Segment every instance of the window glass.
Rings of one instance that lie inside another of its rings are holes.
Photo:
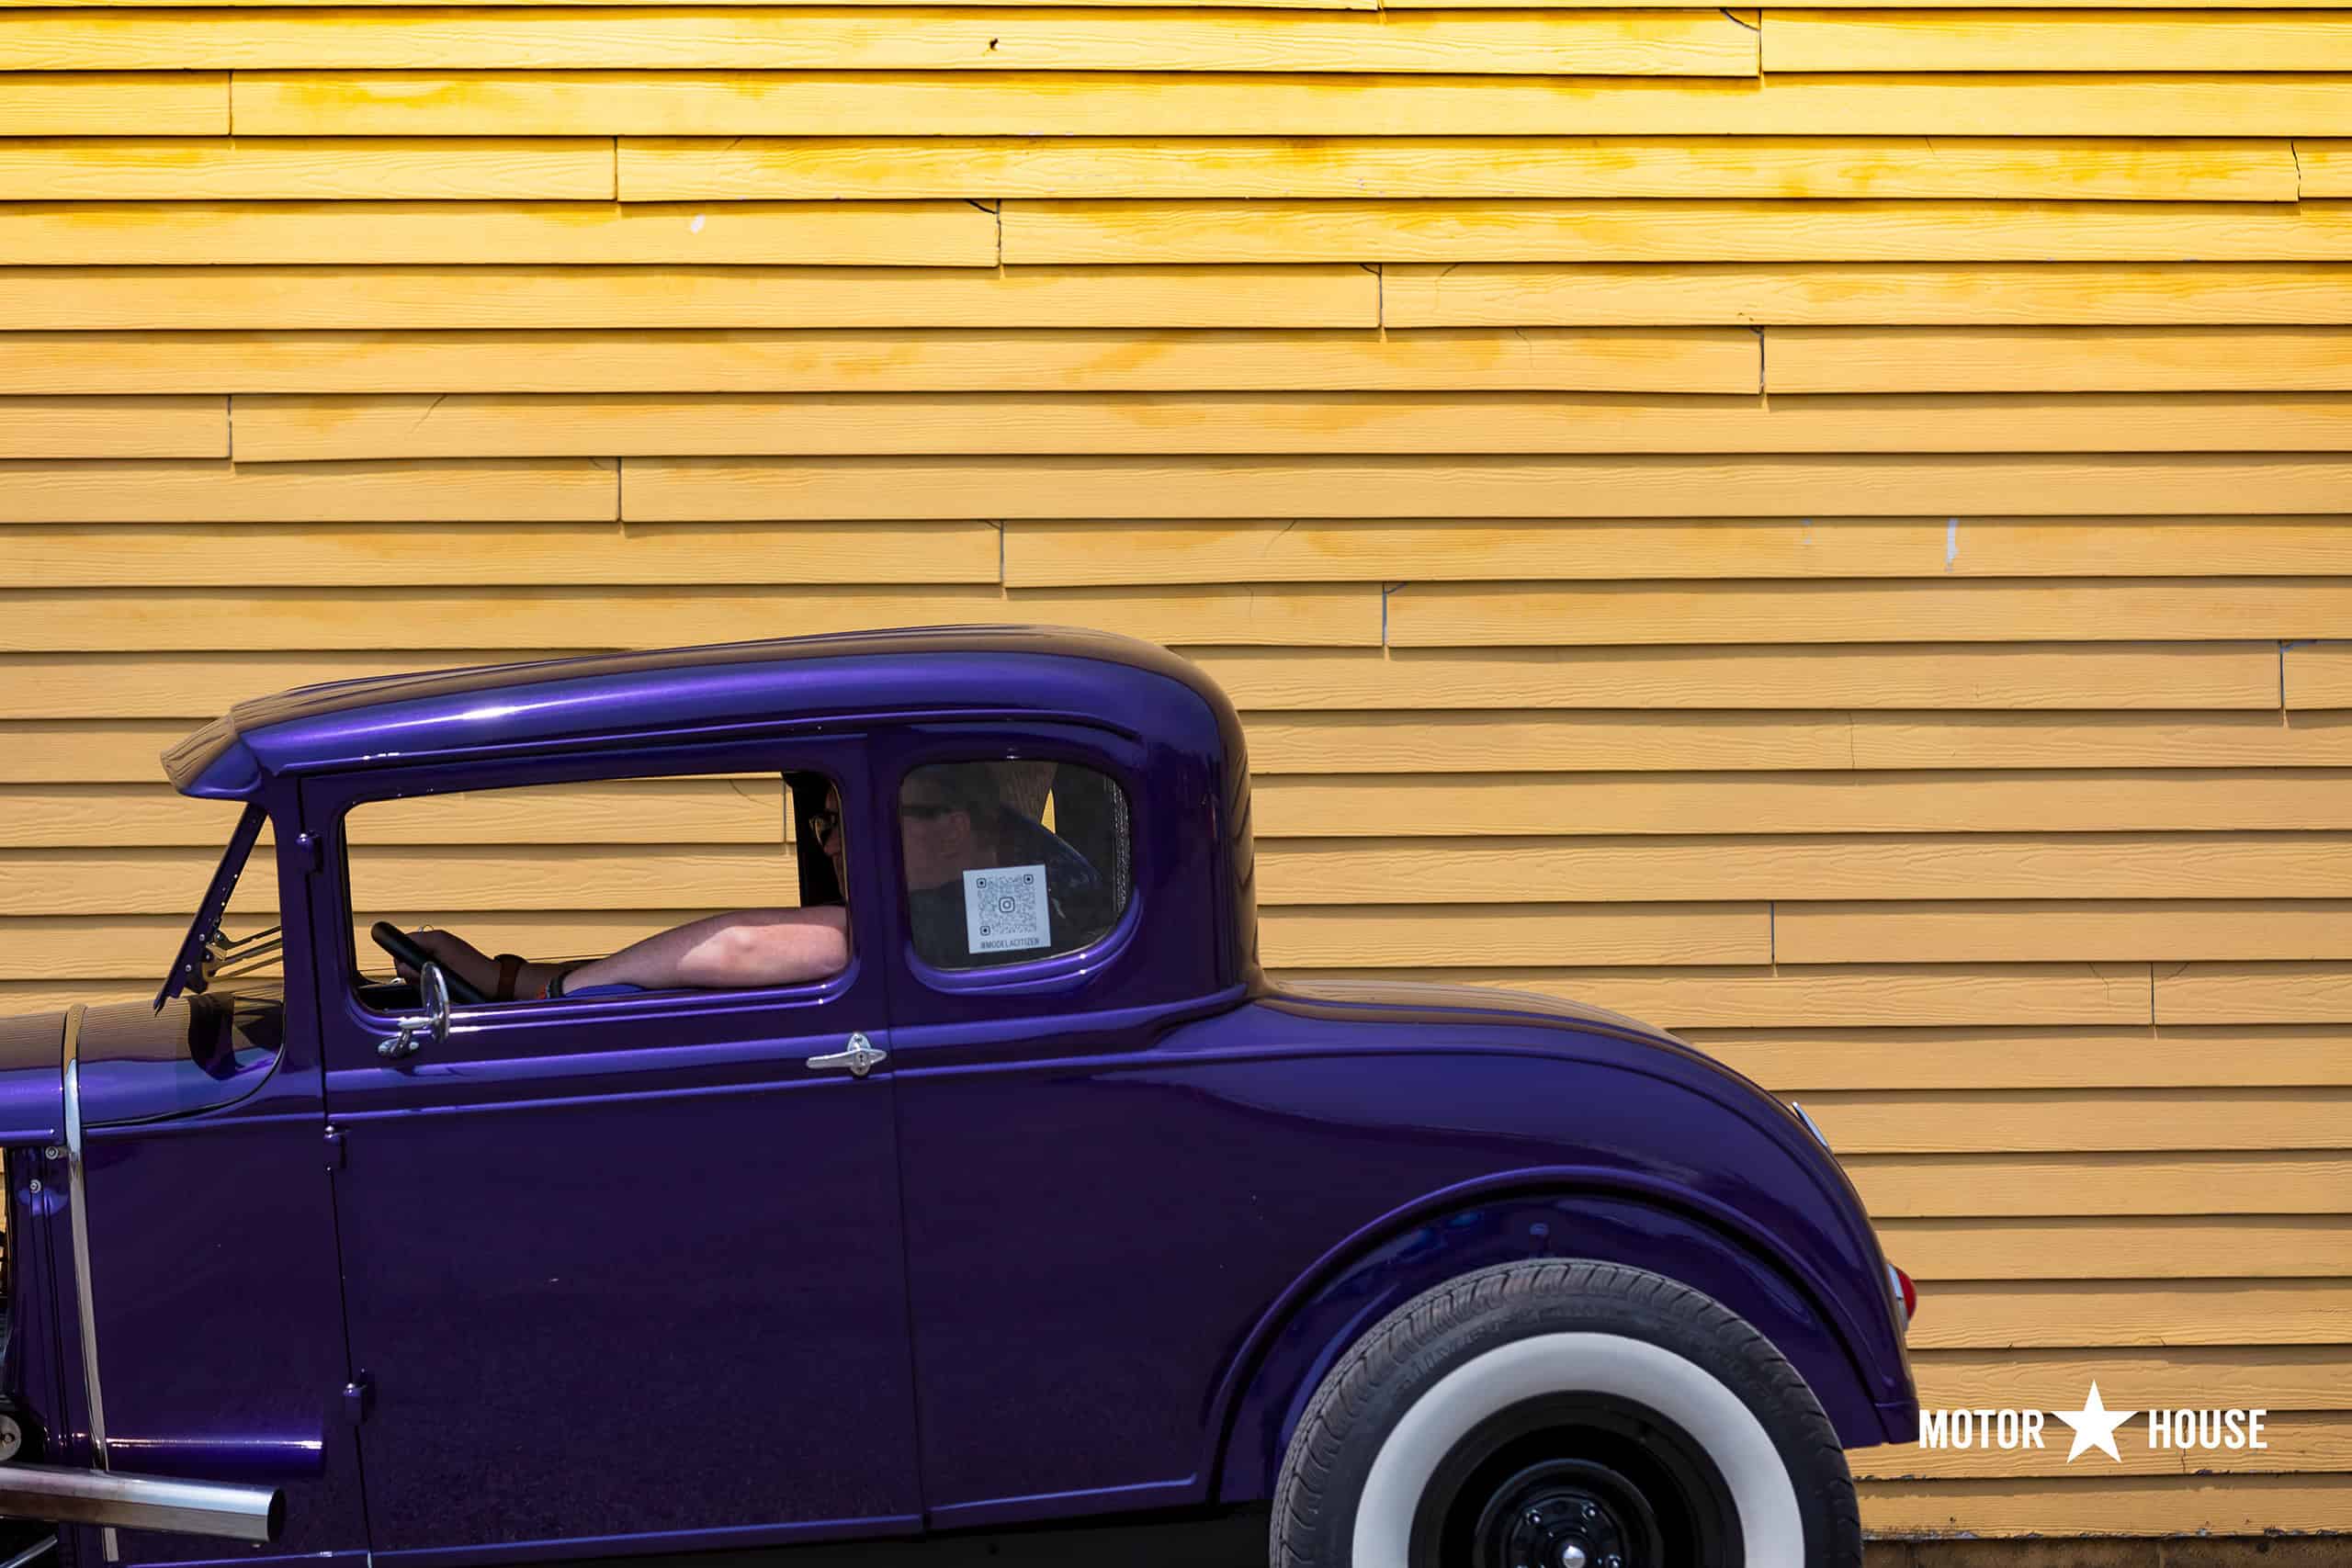
[[[374,935],[377,921],[388,921],[491,1002],[534,1002],[654,990],[762,988],[820,981],[847,965],[850,930],[841,891],[846,855],[837,788],[820,773],[658,777],[524,786],[362,802],[345,817],[345,846],[359,995],[379,1009],[413,1005],[414,973]]]
[[[900,787],[898,813],[914,945],[921,957],[940,968],[973,969],[1030,961],[1083,948],[1106,933],[1125,911],[1131,891],[1129,803],[1119,784],[1095,770],[1063,761],[989,761],[934,764],[911,771]]]

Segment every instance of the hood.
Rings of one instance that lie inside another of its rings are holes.
[[[69,1013],[54,1011],[42,1014],[0,1019],[0,1145],[52,1145],[63,1141],[62,1056]]]
[[[266,1082],[282,1056],[284,1009],[279,992],[257,988],[244,991],[217,991],[180,997],[156,1010],[145,1003],[124,1003],[85,1009],[76,1053],[82,1120],[89,1126],[165,1120],[228,1105],[255,1091]]]

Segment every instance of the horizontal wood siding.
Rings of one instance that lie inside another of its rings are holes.
[[[1254,758],[1263,951],[1285,974],[1419,976],[1583,998],[1666,1024],[1815,1114],[1925,1297],[1913,1358],[1930,1404],[2069,1406],[2094,1376],[2116,1407],[2268,1404],[2270,1449],[2203,1457],[1878,1449],[1855,1456],[1871,1529],[1907,1536],[2352,1530],[2352,13],[2337,0],[1838,4],[1764,12],[1601,1],[1261,0],[1251,6],[576,3],[469,9],[370,2],[0,4],[0,1011],[150,991],[228,823],[161,783],[156,753],[233,699],[316,680],[598,649],[944,621],[1064,621],[1154,637],[1198,659],[1242,706]],[[366,912],[480,930],[525,951],[588,952],[789,886],[773,784],[692,779],[384,811]],[[254,919],[276,896],[260,863],[232,907]]]

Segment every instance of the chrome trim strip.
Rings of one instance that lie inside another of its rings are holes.
[[[275,1541],[282,1532],[285,1508],[283,1489],[37,1465],[0,1464],[0,1510],[10,1517],[141,1530],[194,1534],[260,1544]]]
[[[0,1568],[21,1568],[55,1548],[57,1541],[57,1535],[51,1534],[36,1541],[7,1560],[6,1563],[0,1563]]]
[[[87,1008],[81,1003],[70,1008],[65,1022],[62,1056],[65,1144],[68,1164],[71,1242],[75,1275],[75,1292],[81,1355],[96,1469],[103,1473],[110,1468],[97,1350],[83,1155],[83,1131],[78,1083],[78,1041]],[[102,1531],[102,1547],[107,1562],[119,1561],[118,1532],[109,1526]]]

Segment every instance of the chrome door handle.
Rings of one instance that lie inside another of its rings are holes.
[[[888,1053],[873,1044],[863,1032],[854,1032],[850,1036],[846,1049],[839,1053],[816,1055],[806,1059],[806,1065],[811,1068],[825,1069],[847,1068],[854,1077],[863,1078],[876,1066],[887,1060]]]

